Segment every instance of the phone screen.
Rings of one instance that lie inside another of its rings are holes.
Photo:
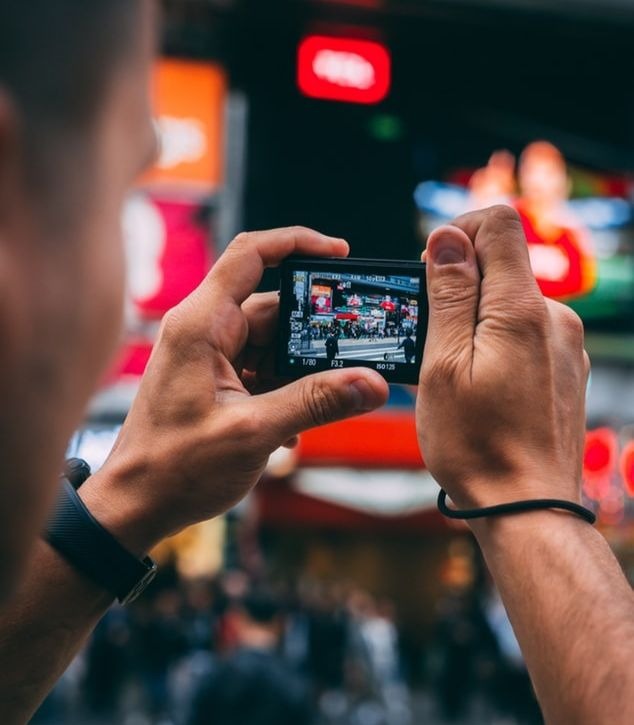
[[[281,267],[280,336],[278,351],[278,373],[286,376],[297,377],[321,370],[359,366],[372,367],[390,382],[417,384],[428,315],[425,275],[425,267],[422,263],[375,260],[347,259],[343,260],[294,258],[285,262]]]

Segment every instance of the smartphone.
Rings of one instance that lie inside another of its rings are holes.
[[[424,263],[388,260],[290,257],[280,266],[280,316],[277,352],[277,374],[284,377],[297,378],[323,370],[361,366],[375,369],[390,383],[417,384],[427,328],[428,309]]]

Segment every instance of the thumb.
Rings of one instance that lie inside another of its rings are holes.
[[[267,428],[265,435],[274,437],[274,445],[281,445],[299,433],[314,427],[371,411],[386,403],[390,391],[385,380],[373,370],[360,368],[351,368],[324,372],[311,375],[271,392],[260,395],[252,399],[259,407],[257,418],[264,421]]]
[[[427,286],[429,305],[429,321],[423,361],[423,370],[440,359],[449,359],[455,364],[470,364],[480,296],[480,276],[474,246],[465,232],[457,227],[446,225],[435,230],[429,237],[426,253],[427,273]]]

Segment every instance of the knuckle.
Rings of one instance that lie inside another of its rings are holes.
[[[502,204],[498,204],[490,207],[487,211],[487,219],[496,223],[500,224],[517,225],[521,225],[520,217],[517,211],[513,207]]]
[[[293,225],[287,228],[289,232],[295,235],[299,235],[306,234],[312,231],[307,227],[302,225]]]
[[[298,245],[301,241],[310,237],[316,233],[312,230],[305,226],[299,225],[293,225],[288,227],[278,230],[288,242],[290,242],[294,245]]]
[[[339,401],[336,392],[322,382],[314,382],[313,384],[306,387],[304,394],[304,405],[312,422],[318,426],[331,421],[339,407]]]
[[[552,320],[557,333],[565,335],[565,339],[573,342],[582,347],[585,333],[583,322],[576,312],[566,305],[556,301],[551,300],[547,300],[547,306]]]
[[[212,269],[211,274],[213,279],[231,278],[235,273],[234,267],[241,264],[250,247],[253,243],[253,233],[243,231],[238,234],[228,245],[221,255],[216,265]]]
[[[229,248],[234,247],[240,247],[248,245],[250,237],[250,233],[246,231],[242,231],[235,237],[229,246]]]
[[[180,312],[178,307],[173,307],[164,316],[161,323],[161,329],[160,334],[161,338],[168,341],[177,339],[182,336],[183,326]]]
[[[512,207],[501,204],[490,207],[485,210],[485,215],[481,230],[490,243],[501,245],[500,248],[504,248],[512,241],[517,244],[521,242],[525,244],[526,240],[522,223],[518,212]]]
[[[582,341],[584,337],[584,326],[582,321],[578,314],[569,307],[560,304],[560,311],[559,309],[561,323],[568,334],[575,340]]]
[[[465,278],[463,274],[452,265],[447,265],[440,274],[431,279],[429,293],[436,309],[441,311],[459,309],[468,304],[471,305],[478,297],[480,291],[476,282]]]
[[[583,353],[584,367],[586,378],[589,376],[591,369],[591,361],[588,353],[584,348]]]
[[[253,236],[251,232],[242,231],[238,234],[228,245],[222,254],[222,259],[234,259],[239,256],[251,245]]]
[[[510,309],[500,315],[504,329],[521,337],[533,341],[546,339],[552,326],[545,300],[541,297],[534,297],[532,295],[525,298],[517,310]]]

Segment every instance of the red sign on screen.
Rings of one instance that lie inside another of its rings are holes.
[[[384,99],[389,91],[391,79],[391,60],[389,52],[383,45],[372,41],[315,35],[307,37],[300,43],[298,57],[298,84],[301,91],[308,97],[356,103],[374,104]]]

